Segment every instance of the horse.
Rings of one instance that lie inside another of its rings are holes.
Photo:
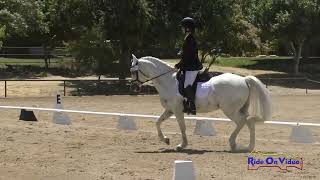
[[[253,76],[248,76],[244,77],[229,73],[226,73],[213,77],[206,83],[207,90],[201,99],[197,94],[195,102],[197,112],[201,113],[213,111],[221,109],[225,115],[233,121],[236,125],[236,126],[229,139],[229,143],[231,148],[231,152],[250,152],[254,150],[255,142],[255,123],[271,120],[271,99],[268,91],[260,80]],[[180,151],[187,147],[188,143],[186,132],[186,128],[183,110],[183,97],[179,94],[176,76],[176,70],[165,62],[157,58],[149,56],[138,59],[135,55],[132,54],[131,66],[130,70],[132,79],[131,84],[137,87],[141,87],[143,83],[151,81],[159,94],[161,104],[165,110],[159,118],[157,119],[156,124],[158,135],[161,141],[169,145],[170,141],[168,137],[165,136],[161,129],[161,123],[173,115],[175,115],[177,121],[181,132],[182,142],[176,146],[176,150]],[[238,134],[245,124],[248,126],[250,134],[250,141],[248,146],[243,148],[239,148],[236,143],[236,139]]]

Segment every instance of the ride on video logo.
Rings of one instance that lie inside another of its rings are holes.
[[[272,153],[271,153],[252,152],[248,155],[248,159],[247,163],[248,170],[257,170],[261,168],[278,168],[282,170],[288,171],[288,168],[294,168],[302,170],[303,168],[303,160],[301,157],[284,154]]]

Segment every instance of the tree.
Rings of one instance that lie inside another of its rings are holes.
[[[0,2],[0,26],[6,26],[5,33],[6,31],[7,38],[19,38],[23,37],[34,36],[48,32],[48,28],[46,22],[44,21],[45,17],[42,11],[43,5],[42,1],[32,0],[28,1],[20,0],[8,0]]]
[[[315,21],[317,14],[317,7],[315,1],[311,0],[284,0],[273,3],[276,6],[280,6],[284,8],[276,14],[276,23],[274,29],[275,33],[279,34],[279,38],[289,43],[294,56],[294,72],[295,74],[299,73],[299,66],[302,48],[305,41],[311,36],[313,25]]]
[[[16,45],[15,43],[20,40],[20,41],[24,41],[25,44],[30,45],[42,43],[42,45],[46,35],[49,31],[48,24],[45,18],[46,18],[43,10],[44,6],[44,2],[36,0],[25,1],[21,0],[7,0],[0,2],[0,28],[2,24],[6,27],[5,31],[7,42],[12,42],[11,45]],[[47,69],[48,67],[47,56],[45,54],[45,62]],[[44,48],[44,49],[46,53],[46,48]]]
[[[115,54],[113,50],[112,43],[111,41],[104,40],[104,38],[101,30],[96,27],[94,27],[88,31],[82,35],[81,35],[80,39],[74,41],[70,41],[67,46],[69,50],[75,58],[80,66],[79,68],[83,68],[87,71],[92,70],[99,76],[109,72],[112,70],[110,67],[112,63],[115,59]]]
[[[222,48],[224,52],[230,53],[234,55],[240,55],[244,51],[255,51],[259,43],[259,38],[257,35],[257,28],[247,20],[245,16],[243,15],[239,4],[232,0],[200,0],[194,2],[193,6],[193,10],[195,18],[199,21],[200,27],[198,33],[199,41],[199,45],[202,55],[202,61],[204,61],[207,56],[211,55],[212,49],[217,47]]]
[[[151,43],[164,49],[175,49],[179,43],[179,40],[183,39],[182,32],[180,25],[180,22],[184,17],[192,15],[192,8],[191,10],[192,1],[188,0],[172,0],[168,1],[166,0],[160,0],[156,1],[152,0],[148,0],[150,8],[152,11],[150,12],[154,18],[151,19],[150,31],[148,31],[147,35],[146,42],[150,44]]]
[[[1,27],[0,28],[0,49],[1,49],[3,44],[3,40],[5,37],[5,26]]]
[[[119,41],[118,49],[120,52],[119,62],[121,69],[119,73],[119,78],[124,79],[129,71],[130,54],[136,49],[141,46],[143,41],[143,37],[150,23],[151,18],[152,18],[148,4],[145,0],[107,0],[103,1],[90,1],[90,6],[95,14],[94,15],[99,23],[100,29],[103,30],[104,36],[106,39]]]
[[[315,30],[315,24],[317,24],[319,20],[319,1],[309,0],[268,0],[259,2],[259,9],[257,15],[257,21],[264,33],[264,39],[272,40],[275,42],[283,43],[287,44],[290,48],[294,57],[293,70],[295,74],[299,73],[299,67],[301,54],[303,47],[304,43],[309,39],[316,34],[315,31],[320,32],[317,30]]]

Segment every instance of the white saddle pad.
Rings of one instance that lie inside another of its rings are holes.
[[[211,85],[210,81],[206,82],[198,82],[197,84],[196,99],[200,99],[207,98],[208,96],[208,94],[212,87],[212,83]]]
[[[208,94],[211,88],[212,91],[213,89],[212,90],[213,86],[212,88],[213,85],[209,82],[211,81],[206,81],[208,82],[198,82],[197,84],[196,99],[202,99],[207,98]],[[177,94],[180,96],[182,96],[179,92],[179,90],[177,90]]]

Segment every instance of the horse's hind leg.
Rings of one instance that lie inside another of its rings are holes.
[[[240,112],[235,112],[237,113],[232,113],[232,115],[228,115],[229,118],[233,120],[236,124],[236,128],[235,129],[232,133],[229,139],[229,143],[231,148],[231,152],[237,152],[242,150],[237,149],[236,140],[237,137],[240,131],[246,123],[246,115],[244,113]]]
[[[161,123],[167,119],[171,116],[172,116],[173,113],[171,111],[165,110],[161,116],[157,119],[156,125],[158,133],[158,135],[161,141],[165,142],[166,144],[170,144],[170,141],[168,137],[167,139],[166,135],[165,137],[161,129]]]
[[[231,148],[231,151],[234,152],[238,151],[237,148],[236,141],[237,135],[238,135],[240,131],[243,127],[245,123],[245,121],[241,121],[237,123],[236,122],[236,127],[234,131],[232,133],[229,139],[229,143]]]
[[[247,125],[249,129],[250,133],[250,142],[248,147],[248,151],[250,152],[254,150],[255,144],[255,118],[251,118],[253,117],[247,119]]]
[[[233,115],[234,120],[239,120],[235,122],[237,126],[236,128],[231,135],[229,139],[229,142],[231,147],[231,151],[234,152],[250,152],[254,150],[255,144],[255,118],[251,117],[250,117],[241,111]],[[238,134],[243,127],[245,123],[247,125],[250,132],[250,142],[247,148],[241,149],[237,148],[236,143],[236,139]]]

